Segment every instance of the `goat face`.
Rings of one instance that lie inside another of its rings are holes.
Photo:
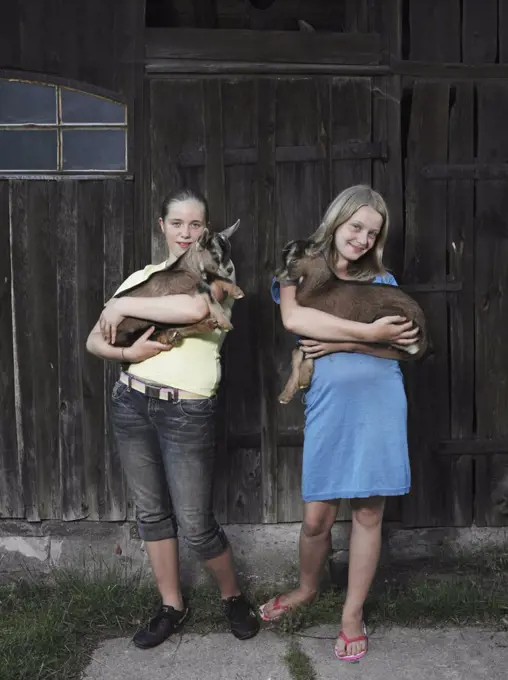
[[[235,224],[221,232],[211,233],[206,229],[196,242],[196,253],[199,269],[202,274],[218,274],[220,270],[229,276],[233,273],[233,264],[230,258],[231,252],[230,238],[237,229],[240,222],[238,219]]]
[[[284,248],[282,252],[282,260],[283,266],[278,278],[282,281],[289,279],[294,279],[294,274],[298,264],[302,259],[310,254],[311,241],[307,240],[292,240]]]

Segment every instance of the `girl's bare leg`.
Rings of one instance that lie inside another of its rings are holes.
[[[341,629],[348,639],[362,635],[363,607],[377,568],[381,547],[381,537],[382,521],[385,502],[384,497],[371,497],[371,498],[351,500],[352,516],[352,531],[350,541],[350,547],[347,596],[343,609]],[[340,637],[337,642],[337,647],[341,655],[356,655],[366,648],[366,641],[354,642],[347,646]]]
[[[304,518],[300,534],[299,550],[300,556],[300,582],[298,588],[281,596],[279,602],[281,609],[273,609],[274,599],[262,606],[264,617],[271,619],[279,618],[283,613],[283,608],[292,607],[312,601],[317,593],[323,566],[330,549],[331,538],[330,533],[338,512],[339,502],[335,501],[307,502],[304,508]]]

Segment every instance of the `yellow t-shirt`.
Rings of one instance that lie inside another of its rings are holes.
[[[214,396],[219,386],[221,377],[220,350],[225,337],[225,331],[218,329],[214,331],[194,337],[185,338],[180,345],[168,351],[164,351],[155,356],[138,363],[130,364],[128,370],[129,374],[143,381],[176,388],[207,397]],[[141,283],[149,278],[154,272],[162,270],[175,259],[171,258],[165,262],[155,265],[151,264],[129,276],[116,291],[115,295]],[[234,299],[229,297],[224,302],[223,307],[228,318],[230,318]],[[229,277],[235,282],[235,269]]]

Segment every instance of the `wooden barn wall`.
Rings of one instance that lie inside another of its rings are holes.
[[[504,132],[508,103],[508,2],[504,0],[364,0],[314,5],[299,17],[315,26],[353,34],[337,41],[335,57],[326,56],[323,39],[309,74],[259,63],[240,75],[234,52],[210,65],[203,42],[178,59],[185,38],[158,47],[159,62],[167,59],[179,73],[149,71],[142,80],[143,2],[128,1],[73,3],[14,1],[4,8],[0,34],[0,68],[70,78],[116,91],[128,100],[132,181],[121,179],[85,181],[0,180],[0,409],[0,518],[122,520],[133,515],[107,425],[107,395],[117,370],[86,355],[83,342],[104,301],[125,275],[151,258],[165,257],[156,222],[161,196],[182,181],[205,190],[216,227],[242,219],[233,244],[239,282],[248,295],[234,306],[234,331],[226,341],[215,496],[217,516],[224,522],[281,522],[301,519],[300,482],[303,405],[278,406],[277,395],[287,375],[293,339],[282,328],[268,289],[281,247],[289,239],[310,234],[333,194],[354,182],[372,182],[388,199],[393,224],[386,260],[403,286],[421,302],[429,320],[434,352],[423,364],[404,367],[410,407],[410,443],[413,484],[410,496],[389,501],[387,517],[409,527],[507,524],[491,496],[508,469],[507,405],[506,207],[508,141]],[[285,30],[299,36],[293,22],[297,0],[278,0],[266,14],[251,10],[247,23],[244,4],[218,0],[206,23],[220,29]],[[197,27],[196,3],[175,0],[167,26]],[[297,55],[312,54],[312,39],[304,39]],[[334,74],[334,63],[350,65]],[[283,56],[288,41],[275,49]]]
[[[105,299],[109,298],[133,265],[127,252],[132,236],[132,184],[121,179],[92,181],[0,180],[0,250],[2,261],[2,341],[0,345],[0,374],[3,379],[1,433],[0,517],[25,517],[32,521],[51,518],[124,520],[126,512],[124,484],[107,424],[108,394],[116,377],[116,367],[103,364],[87,353],[85,347],[86,337],[97,319]]]
[[[247,296],[234,307],[234,331],[227,340],[225,356],[223,434],[216,477],[217,512],[224,522],[295,521],[302,515],[299,488],[303,407],[300,399],[282,408],[276,398],[286,376],[294,338],[284,331],[268,290],[283,246],[289,239],[308,236],[336,192],[353,183],[383,181],[383,173],[377,172],[389,143],[386,125],[373,125],[373,81],[369,78],[282,78],[274,79],[154,79],[150,81],[152,222],[154,226],[152,259],[162,261],[168,254],[156,223],[159,207],[157,198],[169,187],[187,183],[204,191],[210,199],[212,221],[217,229],[240,218],[242,223],[233,244],[239,284]],[[387,114],[378,103],[376,110],[381,117]],[[397,149],[399,139],[393,139],[393,148]]]
[[[135,266],[135,258],[146,260],[141,231],[132,228],[141,203],[132,177],[103,180],[0,179],[0,336],[0,409],[0,517],[73,520],[82,518],[116,520],[125,519],[127,502],[121,473],[110,441],[104,392],[109,390],[117,368],[106,367],[86,353],[83,342],[99,314],[104,301]],[[58,0],[14,0],[3,5],[0,26],[0,68],[4,73],[36,78],[65,80],[85,89],[89,86],[106,89],[127,103],[129,132],[129,172],[140,177],[142,106],[144,23],[145,0],[89,0],[83,4]]]

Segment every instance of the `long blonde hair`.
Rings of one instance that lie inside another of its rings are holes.
[[[329,206],[318,228],[310,238],[308,250],[310,254],[323,254],[329,263],[333,263],[335,253],[334,236],[337,228],[350,219],[357,210],[364,206],[369,206],[378,212],[383,220],[379,234],[373,247],[355,263],[351,264],[348,268],[348,275],[354,280],[371,280],[378,275],[384,275],[386,271],[382,260],[389,227],[389,213],[385,202],[380,194],[367,185],[356,185],[346,189],[339,193]]]

